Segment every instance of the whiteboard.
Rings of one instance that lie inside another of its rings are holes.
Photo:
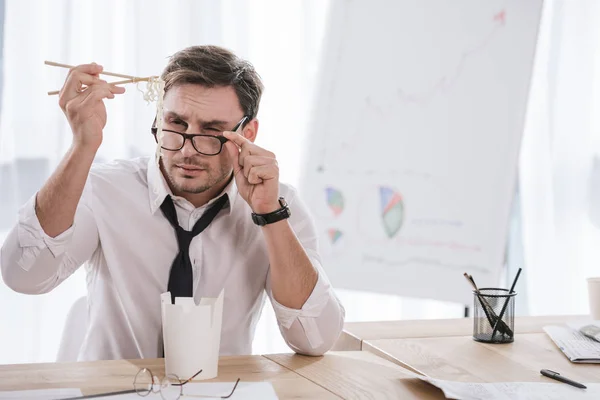
[[[472,294],[462,272],[471,273],[480,287],[497,287],[503,262],[510,207],[515,185],[517,163],[542,4],[541,0],[484,1],[478,0],[398,0],[390,1],[356,0],[333,2],[322,57],[318,94],[315,100],[306,157],[308,163],[299,187],[306,196],[318,227],[324,268],[335,287],[371,291],[471,304]]]

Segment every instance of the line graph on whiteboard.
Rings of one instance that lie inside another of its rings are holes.
[[[499,32],[504,28],[506,21],[506,10],[501,10],[492,17],[492,27],[489,33],[471,48],[467,49],[461,53],[457,65],[451,70],[439,78],[433,86],[429,89],[419,93],[410,93],[401,88],[397,88],[395,93],[398,100],[407,103],[425,103],[431,100],[434,96],[450,90],[461,76],[465,67],[471,58],[475,57],[484,50]],[[379,108],[369,96],[365,100],[366,105],[371,108],[380,112],[385,112]]]
[[[393,88],[385,95],[380,94],[376,97],[368,94],[362,98],[362,110],[351,115],[355,128],[350,135],[341,135],[339,143],[340,151],[348,152],[356,149],[356,144],[361,140],[357,137],[369,132],[369,127],[362,124],[371,118],[364,113],[387,118],[397,115],[398,107],[403,104],[424,106],[437,96],[443,95],[451,91],[462,76],[468,64],[479,56],[493,43],[495,38],[499,36],[507,23],[507,9],[502,9],[490,16],[490,27],[486,33],[472,45],[460,52],[456,63],[452,65],[438,77],[430,80],[432,84],[420,90],[410,91],[402,87]],[[339,170],[339,166],[326,165],[330,157],[329,152],[333,150],[327,144],[331,134],[335,132],[335,128],[324,126],[322,134],[322,146],[316,167],[317,173],[323,173],[331,167]],[[338,49],[337,63],[341,62],[343,49]],[[352,173],[352,166],[347,166],[348,173]],[[418,173],[427,175],[428,171],[416,171]]]

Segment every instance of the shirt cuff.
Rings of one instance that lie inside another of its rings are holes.
[[[296,320],[302,325],[308,340],[314,349],[323,343],[319,327],[316,320],[320,315],[330,300],[331,296],[330,289],[331,287],[329,283],[323,276],[319,268],[316,268],[318,272],[318,280],[311,294],[304,304],[301,309],[293,309],[285,306],[277,302],[273,296],[271,296],[272,303],[277,319],[282,327],[289,329]],[[315,260],[310,261],[315,265]]]
[[[75,223],[65,231],[53,238],[47,235],[41,226],[35,211],[37,193],[19,209],[18,231],[19,245],[29,251],[25,251],[21,266],[23,269],[28,270],[32,263],[37,255],[43,249],[47,247],[54,257],[58,257],[64,253],[67,245],[70,241],[74,230]]]

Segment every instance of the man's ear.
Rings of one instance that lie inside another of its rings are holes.
[[[247,139],[251,141],[251,142],[255,142],[257,135],[259,126],[259,122],[256,118],[252,120],[243,128],[243,130],[242,135]]]

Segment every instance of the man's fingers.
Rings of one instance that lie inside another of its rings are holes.
[[[96,82],[101,81],[98,76],[103,69],[104,68],[100,65],[93,63],[89,64],[84,64],[70,69],[64,84],[59,95],[59,104],[64,111],[67,104],[72,99],[78,95],[82,85],[91,85]]]
[[[103,82],[104,83],[99,83],[92,86],[85,91],[90,95],[94,94],[97,99],[99,95],[102,98],[106,97],[109,98],[114,98],[116,94],[121,94],[125,92],[125,88],[120,86],[107,83]],[[103,93],[103,95],[96,94],[97,90]]]
[[[260,155],[268,157],[275,158],[275,154],[258,146],[240,134],[228,131],[223,132],[224,137],[233,142],[242,149],[242,153],[246,152],[248,156],[249,154],[256,155]]]
[[[101,101],[106,98],[107,99],[112,99],[116,96],[110,91],[108,84],[103,86],[93,86],[88,90],[81,95],[86,96],[79,101],[79,105],[74,108],[79,108],[92,107],[93,102]],[[73,102],[78,100],[74,98]]]
[[[109,88],[112,93],[115,94],[122,94],[126,92],[125,87],[120,86],[111,84],[109,84]]]
[[[252,167],[249,172],[248,179],[249,184],[259,184],[266,180],[274,179],[274,178],[278,177],[278,166],[274,164],[270,164],[268,165],[264,165]]]
[[[223,131],[223,136],[227,138],[229,140],[233,142],[240,147],[247,143],[251,143],[250,141],[243,136],[238,133],[233,132],[229,131],[225,131],[224,133]]]
[[[236,144],[230,141],[229,141],[225,143],[225,146],[232,160],[232,164],[234,173],[236,176],[242,169],[239,163],[239,149]]]
[[[116,95],[113,93],[108,85],[105,86],[94,86],[90,88],[88,96],[84,99],[82,103],[89,102],[105,98],[113,99]]]
[[[83,85],[87,86],[86,90],[95,85],[104,84],[107,82],[95,76],[85,73],[77,71],[73,71],[69,76],[63,87],[60,92],[60,96],[59,103],[61,107],[69,101],[80,94],[82,91]]]
[[[84,64],[71,69],[70,70],[65,82],[65,87],[62,89],[73,89],[69,85],[70,83],[77,82],[77,78],[83,76],[90,76],[94,78],[98,79],[99,74],[102,70],[102,66],[95,64]],[[92,83],[82,82],[87,85]]]
[[[250,171],[253,167],[265,165],[273,165],[277,166],[278,164],[276,159],[271,157],[262,156],[254,155],[250,155],[245,157],[243,162],[244,166],[243,165],[244,174],[248,179]]]
[[[105,98],[111,99],[116,96],[106,87],[95,87],[93,86],[89,89],[82,93],[77,97],[68,102],[65,107],[65,112],[68,118],[75,118],[75,116],[83,110],[87,108],[92,109],[95,102],[100,101]]]
[[[103,70],[103,66],[100,65],[95,63],[91,63],[89,64],[82,64],[70,69],[69,74],[69,75],[73,73],[74,72],[81,72],[92,75],[96,75],[100,74]]]

